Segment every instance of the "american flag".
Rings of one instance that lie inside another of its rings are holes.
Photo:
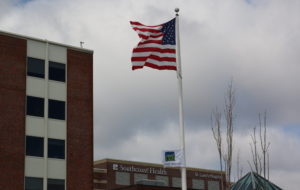
[[[133,50],[131,61],[132,61],[132,70],[144,68],[142,67],[146,66],[160,70],[176,70],[176,48],[175,25],[175,18],[163,24],[154,26],[147,26],[142,24],[138,22],[130,21],[131,25],[138,34],[141,40],[138,44]]]

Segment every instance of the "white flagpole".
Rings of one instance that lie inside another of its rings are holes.
[[[178,101],[179,105],[179,114],[180,134],[180,144],[182,152],[183,158],[183,162],[181,168],[181,174],[182,190],[187,190],[186,170],[185,150],[185,141],[184,128],[183,109],[183,97],[182,80],[181,61],[180,48],[179,29],[179,16],[178,11],[179,13],[179,8],[175,8],[176,16],[176,47],[177,45],[176,49],[177,59],[176,57],[177,63],[177,71],[178,87],[178,91],[179,97]]]

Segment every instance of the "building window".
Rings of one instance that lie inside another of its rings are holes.
[[[220,189],[220,185],[219,181],[208,181],[208,190],[219,190]]]
[[[65,120],[65,103],[64,101],[52,100],[49,99],[49,103],[48,107],[49,105],[48,112],[48,117],[54,119]]]
[[[130,174],[126,172],[116,172],[116,184],[119,185],[130,185]]]
[[[25,177],[25,190],[43,190],[43,178],[29,177]]]
[[[181,187],[181,178],[177,177],[172,177],[172,187]]]
[[[169,186],[169,177],[167,176],[162,176],[158,175],[154,177],[156,178],[154,179],[161,181],[165,182],[164,183],[164,186]]]
[[[45,61],[40,59],[28,57],[27,60],[27,75],[30,76],[42,78],[46,77],[45,76]]]
[[[49,64],[49,80],[54,80],[58,81],[65,82],[65,64],[63,64],[55,62],[50,61]]]
[[[192,189],[204,190],[205,189],[204,180],[196,179],[192,179]]]
[[[65,188],[65,180],[59,179],[48,179],[47,182],[48,182],[47,185],[47,190],[64,190]]]
[[[145,174],[135,173],[134,176],[134,184],[137,184],[137,182],[147,179],[148,179],[148,178],[147,174]]]
[[[31,156],[43,157],[44,153],[44,139],[42,137],[26,136],[26,155]]]
[[[44,117],[44,99],[42,98],[30,96],[27,96],[27,115],[35,116]]]
[[[54,139],[49,138],[48,141],[48,157],[51,158],[65,159],[65,142],[64,140]]]

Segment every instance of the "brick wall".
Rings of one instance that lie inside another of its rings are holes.
[[[68,49],[67,54],[67,131],[67,188],[71,190],[93,190],[93,55],[90,53],[86,53]]]
[[[94,185],[94,189],[107,189],[107,182],[108,184],[107,177],[107,170],[105,169],[94,169],[94,179],[93,181]]]
[[[25,139],[25,121],[26,73],[26,40],[15,38],[0,34],[0,190],[22,190],[24,187],[24,169]]]

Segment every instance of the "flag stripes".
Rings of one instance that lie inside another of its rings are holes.
[[[134,22],[130,21],[131,25],[133,29],[137,32],[141,40],[135,48],[133,49],[131,61],[132,61],[132,70],[143,68],[145,66],[160,70],[176,70],[176,45],[166,42],[166,44],[164,38],[167,32],[162,32],[164,25],[169,23],[170,21],[164,24],[153,26],[146,26],[138,22]],[[168,35],[167,38],[173,38],[173,35]],[[175,28],[175,24],[172,29]]]
[[[152,52],[167,53],[172,53],[172,54],[176,53],[175,49],[162,49],[155,47],[145,47],[143,48],[139,48],[137,49],[136,47],[133,51],[133,53],[140,52]]]

